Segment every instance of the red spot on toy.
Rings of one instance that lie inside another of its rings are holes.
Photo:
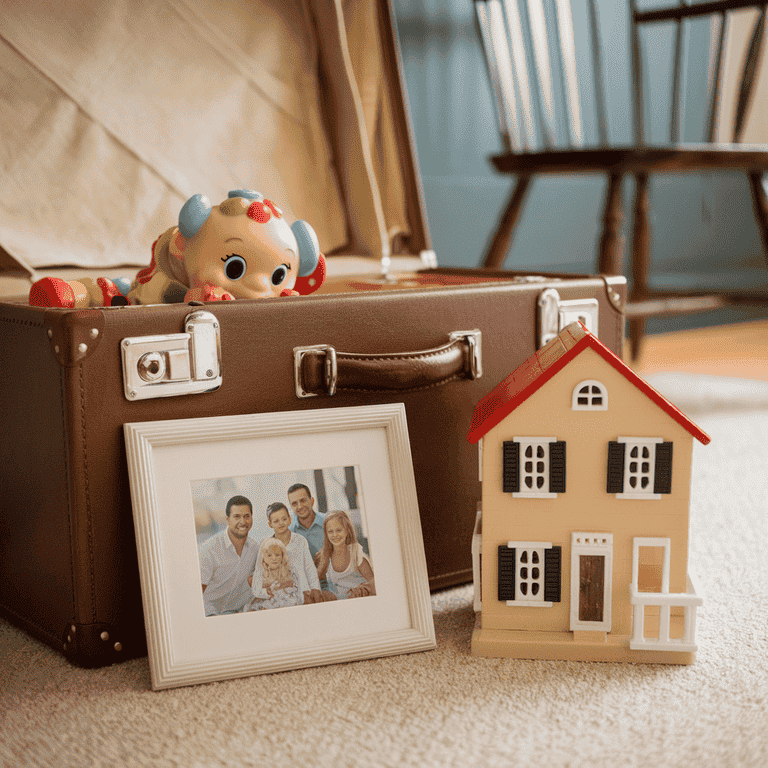
[[[303,277],[298,277],[295,284],[294,289],[301,295],[306,295],[314,292],[323,284],[326,274],[326,262],[323,254],[319,254],[318,263],[315,269],[310,275]]]
[[[265,199],[263,204],[269,207],[273,214],[277,218],[282,218],[282,212],[271,200]]]
[[[267,223],[271,217],[270,211],[262,201],[254,201],[249,207],[247,213],[248,217],[259,223]]]

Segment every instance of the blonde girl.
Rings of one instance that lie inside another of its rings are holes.
[[[324,523],[324,543],[318,559],[318,575],[321,580],[325,577],[332,592],[340,599],[368,596],[376,594],[373,570],[369,559],[365,554],[357,539],[352,521],[345,511],[336,511],[327,514]]]
[[[288,551],[284,544],[274,537],[270,537],[261,542],[252,584],[252,590],[254,597],[250,610],[256,610],[294,606],[303,604],[302,594],[299,588],[299,579],[291,567]]]

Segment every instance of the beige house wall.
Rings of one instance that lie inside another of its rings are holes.
[[[693,436],[591,349],[586,349],[485,436],[482,449],[483,503],[482,552],[482,629],[524,629],[560,632],[570,631],[571,571],[571,532],[613,534],[612,634],[631,634],[631,610],[629,602],[634,537],[665,537],[671,540],[670,592],[686,592],[690,481]],[[562,547],[562,578],[561,601],[550,608],[508,606],[497,598],[498,546],[509,541],[545,541]],[[618,499],[606,491],[608,442],[620,436],[653,437],[673,442],[672,493],[655,500]],[[502,491],[502,442],[520,436],[544,436],[566,441],[566,492],[554,499],[516,498]],[[597,379],[608,389],[607,411],[573,411],[571,407],[573,388],[586,379]]]

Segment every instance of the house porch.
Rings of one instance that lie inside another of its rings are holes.
[[[649,641],[646,648],[631,649],[632,635],[618,635],[602,632],[547,632],[520,630],[482,629],[481,624],[481,612],[477,613],[471,644],[472,654],[482,657],[551,660],[619,662],[686,665],[695,662],[695,651],[685,650],[674,650],[677,639],[685,637],[686,627],[685,615],[669,615],[669,640],[665,650],[654,650],[653,639],[659,637],[660,627],[659,612],[645,611],[644,622],[644,636]]]

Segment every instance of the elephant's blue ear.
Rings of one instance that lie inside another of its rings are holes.
[[[292,224],[291,229],[297,241],[299,250],[299,277],[311,275],[317,267],[320,252],[318,239],[314,230],[306,221],[298,220]]]
[[[259,200],[263,198],[263,195],[260,193],[252,190],[242,189],[233,190],[228,193],[228,198],[240,197],[252,200]]]
[[[191,197],[183,206],[179,214],[179,229],[182,235],[187,238],[194,236],[199,230],[208,218],[212,208],[210,201],[205,195],[197,194]]]

